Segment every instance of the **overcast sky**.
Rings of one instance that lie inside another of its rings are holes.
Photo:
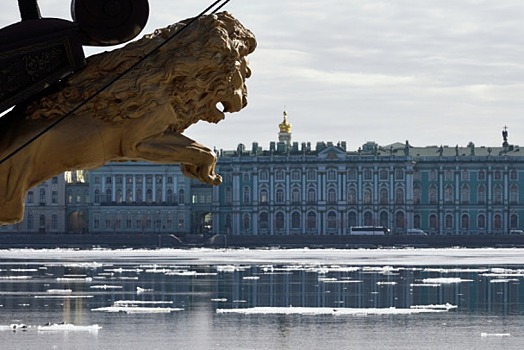
[[[504,125],[508,126],[510,143],[524,145],[524,2],[512,0],[404,0],[386,1],[364,0],[232,0],[225,8],[256,34],[258,46],[250,58],[253,75],[247,82],[250,102],[242,112],[228,115],[218,126],[202,122],[189,128],[185,134],[210,147],[233,150],[241,142],[249,148],[255,140],[266,149],[271,141],[276,141],[284,107],[292,124],[293,141],[303,142],[332,141],[346,141],[349,149],[354,150],[367,141],[374,141],[382,145],[409,140],[413,146],[441,145],[464,146],[471,141],[478,146],[501,146],[501,132]],[[212,2],[196,0],[150,0],[150,21],[141,36],[158,28],[198,14]],[[39,0],[42,16],[70,19],[70,0]],[[19,20],[17,0],[0,0],[0,25],[5,26]],[[96,51],[87,48],[88,55]]]

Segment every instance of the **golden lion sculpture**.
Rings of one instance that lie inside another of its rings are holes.
[[[254,35],[228,12],[218,14],[203,16],[192,22],[187,20],[160,30],[120,49],[92,56],[88,60],[86,68],[69,77],[51,92],[14,109],[0,119],[0,160],[4,158],[52,123],[72,110],[134,64],[139,64],[43,135],[0,164],[0,224],[10,224],[22,221],[26,191],[36,185],[67,170],[96,168],[111,161],[135,160],[162,163],[180,163],[184,174],[215,186],[221,183],[221,177],[215,173],[216,156],[212,150],[182,135],[183,130],[200,120],[216,123],[224,118],[224,112],[237,112],[247,105],[245,80],[251,75],[246,56],[254,51],[256,44]],[[185,29],[154,52],[153,49],[164,43],[174,32],[187,25]],[[224,111],[218,110],[217,105],[223,105]],[[144,60],[139,60],[152,51]]]

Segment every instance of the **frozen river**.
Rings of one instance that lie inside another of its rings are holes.
[[[353,250],[319,249],[250,249],[70,250],[63,249],[43,250],[0,250],[0,342],[2,349],[324,349],[520,349],[524,346],[524,249],[357,249]]]

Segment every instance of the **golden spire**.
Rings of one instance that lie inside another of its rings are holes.
[[[287,113],[285,110],[283,113],[283,122],[279,124],[280,132],[283,133],[291,133],[291,129],[292,125],[287,121]]]

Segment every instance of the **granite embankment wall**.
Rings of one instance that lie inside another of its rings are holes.
[[[418,247],[469,247],[473,248],[488,247],[524,247],[524,235],[502,235],[464,236],[324,236],[302,235],[280,236],[252,236],[218,235],[210,238],[199,235],[192,235],[180,238],[173,235],[159,234],[46,234],[42,233],[24,234],[0,234],[0,249],[19,248],[54,248],[58,247],[87,249],[95,247],[108,248],[145,248],[152,249],[162,247],[184,247],[205,246],[222,248],[223,247],[286,247],[290,248],[307,247],[352,248],[403,247],[407,246]]]

